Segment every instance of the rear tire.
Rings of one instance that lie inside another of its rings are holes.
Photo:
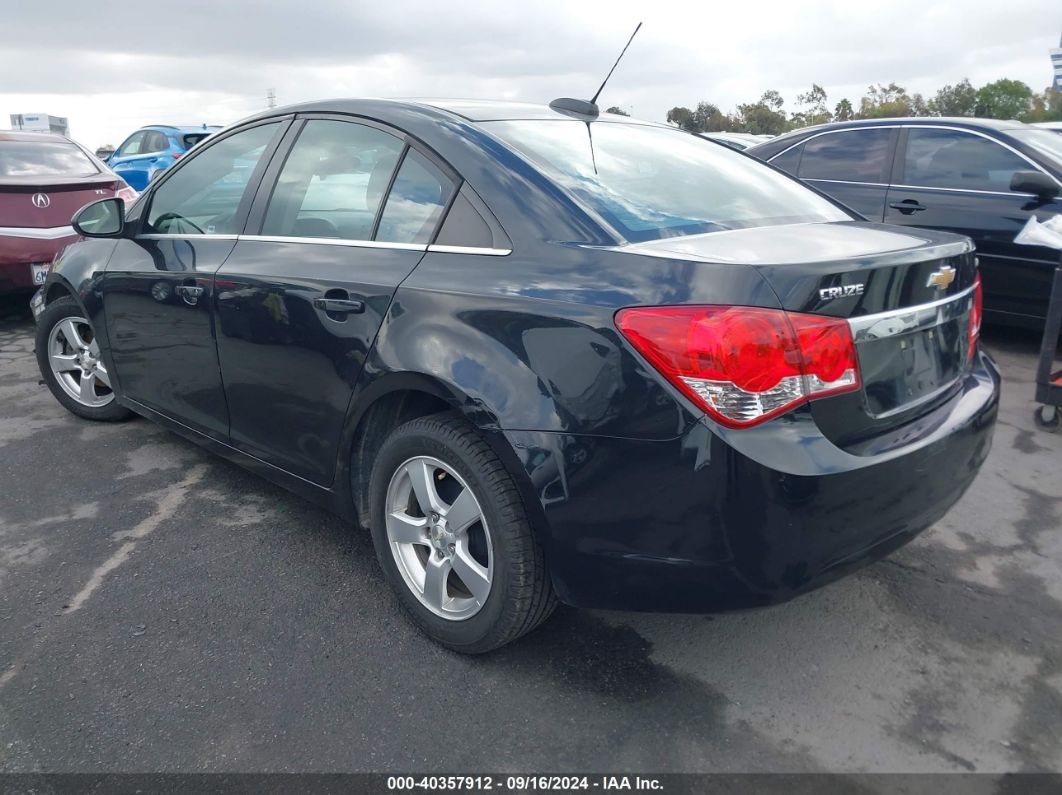
[[[445,413],[412,420],[393,431],[380,448],[370,478],[370,509],[372,538],[383,573],[412,621],[436,642],[461,653],[481,653],[496,649],[533,630],[550,616],[557,604],[545,563],[513,479],[483,438],[459,414]]]
[[[38,319],[35,342],[37,360],[43,380],[58,402],[72,414],[88,420],[111,422],[125,420],[133,413],[118,403],[110,384],[110,375],[102,361],[94,330],[82,310],[72,298],[62,298],[48,304]]]

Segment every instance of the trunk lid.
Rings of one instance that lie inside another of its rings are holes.
[[[113,196],[125,183],[114,174],[102,173],[88,177],[0,177],[0,227],[31,228],[53,228],[69,225],[74,214],[85,205],[97,200]]]
[[[862,382],[861,391],[813,400],[811,406],[817,425],[840,447],[857,446],[927,412],[951,395],[968,369],[968,315],[973,302],[976,262],[970,240],[946,233],[853,222],[762,227],[655,241],[635,245],[646,253],[705,262],[747,263],[763,276],[787,311],[848,319],[856,345]]]

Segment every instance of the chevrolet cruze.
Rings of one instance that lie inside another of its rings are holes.
[[[542,106],[492,102],[351,100],[313,103],[269,111],[217,133],[156,180],[130,209],[111,199],[88,205],[73,221],[83,240],[66,248],[33,301],[40,372],[56,399],[80,418],[109,421],[140,414],[368,528],[384,575],[413,620],[433,639],[462,652],[483,652],[513,640],[544,622],[556,605],[663,611],[712,611],[768,605],[828,582],[891,552],[941,517],[971,483],[989,450],[999,396],[999,373],[979,345],[980,287],[971,242],[953,234],[861,222],[836,203],[767,164],[676,129],[593,112],[575,102]]]

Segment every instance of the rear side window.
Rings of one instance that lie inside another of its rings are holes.
[[[145,153],[151,153],[162,152],[168,149],[170,145],[169,141],[166,135],[157,131],[149,131],[145,138],[142,151]]]
[[[454,200],[435,242],[440,245],[486,248],[491,248],[495,245],[491,228],[482,216],[465,196],[463,189]]]
[[[164,234],[195,235],[206,234],[236,234],[239,230],[238,210],[251,176],[264,151],[280,127],[278,123],[269,123],[241,131],[213,144],[197,154],[181,161],[152,195],[145,232]]]
[[[426,244],[430,242],[436,226],[453,192],[453,184],[440,170],[418,152],[409,149],[387,198],[376,238],[380,241],[417,244]]]
[[[803,148],[803,144],[798,144],[787,150],[769,161],[772,165],[796,176],[799,167]]]
[[[67,176],[74,177],[91,176],[100,172],[89,157],[77,146],[60,138],[55,141],[34,141],[0,140],[0,177],[49,176]]]
[[[884,182],[892,130],[888,128],[870,128],[827,133],[810,139],[805,143],[799,167],[799,176],[804,179],[816,179],[879,183]]]
[[[1014,172],[1034,168],[1027,161],[999,144],[977,135],[956,130],[921,128],[909,129],[904,162],[904,184],[925,187],[1009,192],[1011,178]]]
[[[370,240],[376,215],[404,146],[399,138],[379,129],[352,122],[319,119],[308,121],[296,141],[280,173],[276,187],[270,200],[262,230],[262,235],[360,240]]]

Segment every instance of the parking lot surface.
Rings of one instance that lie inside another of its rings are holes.
[[[993,451],[972,489],[946,518],[892,557],[842,581],[777,608],[709,617],[560,610],[542,630],[484,658],[463,658],[431,644],[406,621],[381,578],[368,535],[142,419],[116,425],[87,423],[66,413],[38,381],[29,316],[22,300],[0,305],[0,771],[420,771],[429,772],[658,771],[1062,771],[1062,436],[1036,431],[1031,420],[1036,336],[999,332],[985,334],[1007,380]]]

